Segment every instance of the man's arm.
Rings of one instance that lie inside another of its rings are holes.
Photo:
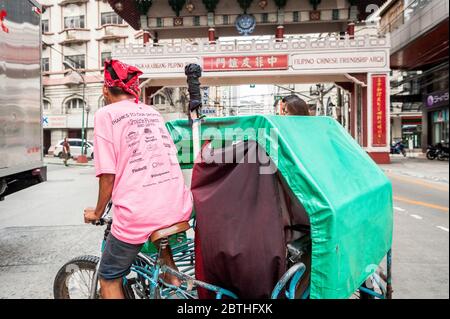
[[[84,210],[85,223],[90,223],[99,220],[102,216],[104,212],[107,205],[111,198],[115,179],[115,174],[102,174],[99,178],[99,192],[98,196],[97,205],[95,209],[88,208]]]

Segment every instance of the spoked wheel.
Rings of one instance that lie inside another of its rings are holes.
[[[95,256],[82,256],[73,259],[64,265],[58,272],[55,278],[54,285],[54,299],[89,299],[90,297],[91,286],[95,273],[97,265],[100,259]],[[95,296],[96,300],[100,298],[99,285],[97,285],[97,291]]]
[[[97,266],[100,260],[100,258],[96,256],[82,256],[73,259],[67,263],[60,269],[55,278],[54,285],[54,299],[89,299],[90,297],[91,287]],[[133,285],[137,282],[133,279],[124,281],[124,294],[126,299],[135,299],[135,294],[133,290]],[[97,281],[97,290],[95,295],[95,299],[101,299],[100,290],[100,286]]]

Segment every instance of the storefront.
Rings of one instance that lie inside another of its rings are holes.
[[[409,145],[409,141],[411,140],[413,144],[412,144],[414,148],[422,148],[422,117],[417,117],[412,116],[410,117],[402,117],[402,140]]]
[[[431,143],[436,144],[444,141],[444,143],[449,143],[449,110],[447,106],[447,109],[440,110],[429,112],[429,121],[431,128]]]
[[[441,142],[448,144],[449,142],[449,95],[448,90],[444,91],[438,91],[426,96],[424,104],[425,105],[423,117],[424,122],[426,122],[424,129],[424,135],[422,139],[423,143],[422,148],[426,147],[427,145],[440,143]]]

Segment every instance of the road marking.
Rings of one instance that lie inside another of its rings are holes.
[[[441,186],[426,182],[417,180],[417,179],[412,177],[410,178],[401,177],[395,174],[391,173],[386,173],[386,175],[392,178],[397,180],[415,184],[423,186],[428,188],[446,192],[449,192],[449,187]]]
[[[442,226],[438,226],[436,227],[446,232],[449,232],[449,229]]]
[[[411,204],[427,207],[439,210],[446,212],[449,212],[449,208],[447,207],[436,205],[424,202],[412,200],[407,198],[396,196],[394,196],[394,200],[395,200]]]
[[[412,217],[416,219],[421,220],[424,218],[422,217],[421,216],[412,214],[413,215],[409,215]]]
[[[400,212],[405,212],[406,210],[402,208],[398,207],[394,207],[394,209]]]

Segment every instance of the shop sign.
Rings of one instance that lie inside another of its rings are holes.
[[[66,128],[67,126],[67,118],[66,116],[52,115],[44,115],[42,119],[42,123],[44,128]]]
[[[444,106],[448,106],[449,98],[449,92],[447,91],[437,91],[426,96],[426,99],[425,104],[427,108],[431,108]]]
[[[372,114],[373,124],[372,122],[373,130],[372,134],[373,138],[372,145],[375,147],[383,147],[387,146],[387,136],[386,113],[386,84],[387,80],[385,75],[377,75],[372,77]]]

